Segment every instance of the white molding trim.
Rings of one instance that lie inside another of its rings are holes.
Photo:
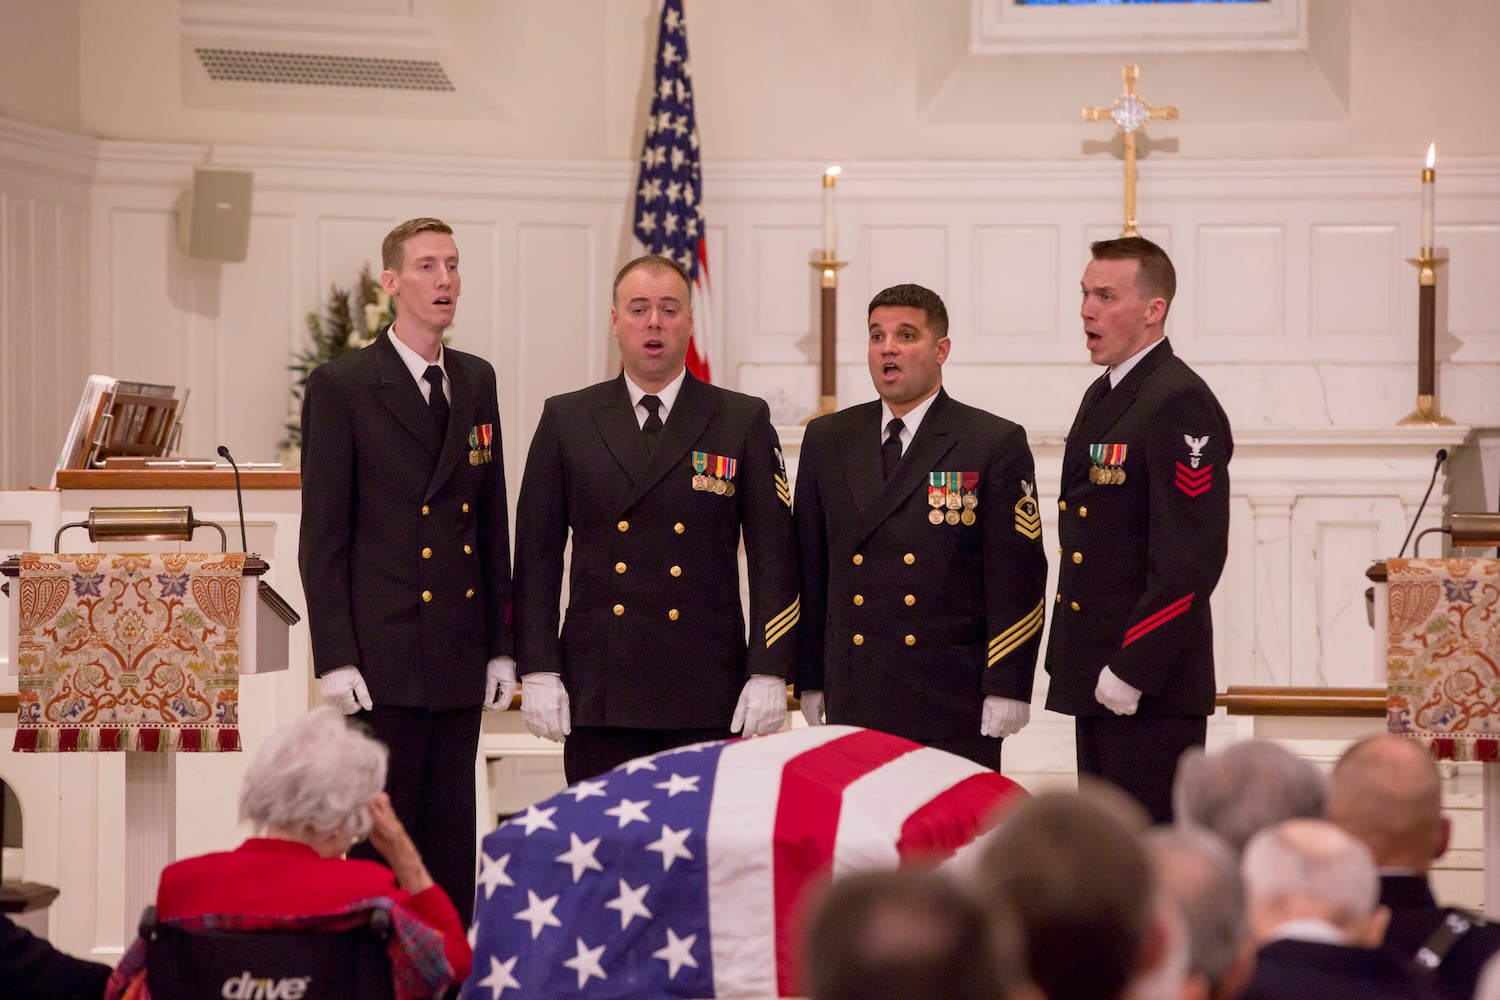
[[[99,155],[100,144],[98,140],[77,134],[0,117],[0,166],[9,165],[32,168],[81,180],[94,180],[96,161]]]
[[[434,0],[402,0],[403,10],[355,12],[345,8],[256,3],[252,0],[182,0],[178,21],[183,37],[206,41],[327,47],[349,50],[372,45],[409,49],[430,49],[440,44]]]
[[[1014,0],[972,0],[973,22],[970,51],[979,54],[1100,53],[1239,51],[1295,51],[1308,49],[1307,0],[1266,0],[1262,3],[1093,6],[1025,6]]]

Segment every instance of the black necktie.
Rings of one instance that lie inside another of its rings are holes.
[[[1087,391],[1080,409],[1080,416],[1087,414],[1101,399],[1111,391],[1111,381],[1108,371],[1096,381]]]
[[[435,363],[427,368],[423,376],[430,386],[428,404],[441,436],[445,436],[450,414],[450,405],[443,389],[443,369]]]
[[[639,404],[646,409],[647,417],[641,429],[643,438],[648,454],[653,451],[663,427],[663,422],[659,414],[660,400],[657,396],[648,394],[642,397]]]
[[[889,480],[899,464],[902,454],[901,434],[904,429],[904,422],[899,418],[893,418],[887,425],[887,436],[882,446],[882,454],[884,477]]]

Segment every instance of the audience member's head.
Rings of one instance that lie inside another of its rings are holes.
[[[1395,736],[1376,736],[1361,741],[1348,749],[1333,770],[1328,817],[1368,847],[1378,867],[1407,869],[1425,874],[1433,861],[1445,851],[1450,827],[1441,813],[1441,784],[1438,769],[1423,745]]]
[[[387,748],[348,723],[337,709],[323,705],[274,731],[255,754],[245,772],[240,797],[240,820],[251,823],[257,834],[304,842],[329,858],[342,854],[355,842],[368,834],[371,826],[370,804],[384,786],[387,769]]]
[[[1143,824],[1127,818],[1135,814],[1101,793],[1078,794],[1054,792],[1041,794],[1011,810],[991,837],[976,881],[988,906],[1011,910],[1022,935],[1029,978],[1049,1000],[1113,1000],[1122,996],[1138,975],[1161,961],[1162,938],[1155,912],[1155,889],[1149,862],[1138,838]]]
[[[891,1000],[925,1000],[931,996],[954,1000],[998,1000],[1008,995],[1008,966],[983,908],[944,876],[928,871],[896,870],[852,875],[832,882],[810,915],[804,946],[805,985],[812,1000],[864,1000],[875,996]]]
[[[1146,833],[1145,842],[1161,892],[1176,905],[1186,926],[1189,948],[1188,984],[1184,996],[1198,998],[1230,998],[1236,996],[1247,981],[1253,952],[1248,943],[1245,889],[1237,858],[1219,837],[1203,829],[1182,826],[1156,828]]]
[[[1130,985],[1126,994],[1127,1000],[1190,1000],[1198,995],[1189,993],[1190,940],[1187,926],[1181,911],[1170,898],[1159,889],[1154,909],[1162,940],[1161,957],[1154,967],[1142,971]]]
[[[1327,782],[1317,768],[1277,744],[1259,739],[1236,743],[1212,754],[1196,748],[1182,754],[1173,788],[1174,812],[1178,822],[1203,827],[1222,838],[1239,854],[1251,838],[1262,829],[1291,818],[1324,818],[1327,805]]]
[[[1272,826],[1255,835],[1245,849],[1242,861],[1252,939],[1259,945],[1274,937],[1276,929],[1292,922],[1318,922],[1335,928],[1344,945],[1376,947],[1383,937],[1389,913],[1379,905],[1379,883],[1370,850],[1336,825],[1323,820],[1295,819]]]

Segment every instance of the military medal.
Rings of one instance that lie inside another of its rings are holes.
[[[715,468],[715,474],[711,481],[711,489],[716,495],[727,496],[732,496],[734,488],[730,480],[735,474],[736,460],[722,456],[714,456]]]
[[[963,472],[962,477],[962,483],[964,490],[962,498],[962,505],[965,510],[974,511],[980,502],[977,494],[978,472]],[[964,524],[972,524],[972,520],[965,520]]]
[[[692,463],[695,473],[692,479],[692,490],[703,492],[709,489],[708,478],[705,474],[708,458],[707,453],[695,451],[692,454]]]
[[[956,511],[962,508],[962,493],[961,488],[962,472],[949,472],[944,474],[946,487],[945,506],[950,511]],[[953,519],[949,523],[957,523]]]
[[[944,509],[946,505],[947,487],[946,474],[938,472],[929,472],[928,503],[932,509],[928,516],[929,522],[934,525],[944,524]]]
[[[1089,448],[1092,464],[1089,473],[1090,482],[1102,485],[1119,485],[1125,482],[1127,476],[1123,467],[1126,457],[1128,446],[1124,444],[1091,444]]]
[[[961,512],[960,517],[961,522],[967,526],[971,526],[977,521],[977,516],[972,508],[966,508]]]
[[[954,509],[950,509],[945,512],[944,517],[947,524],[952,525],[956,525],[960,522],[961,516],[959,511]]]

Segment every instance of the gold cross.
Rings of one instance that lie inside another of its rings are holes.
[[[1124,139],[1124,175],[1125,179],[1123,236],[1139,236],[1136,226],[1136,134],[1151,120],[1178,120],[1178,108],[1174,105],[1153,108],[1137,95],[1135,88],[1139,75],[1138,66],[1128,65],[1123,68],[1125,92],[1108,107],[1084,107],[1082,111],[1084,121],[1112,120]]]

